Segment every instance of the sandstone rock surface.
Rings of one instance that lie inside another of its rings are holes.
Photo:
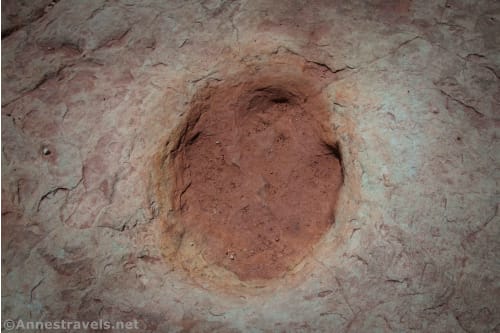
[[[142,332],[498,332],[500,328],[500,221],[499,213],[500,113],[500,4],[494,0],[400,1],[283,1],[207,0],[201,1],[65,0],[23,2],[3,1],[2,11],[2,317],[27,320],[138,320]],[[336,133],[345,179],[338,198],[335,221],[300,265],[278,280],[262,281],[262,288],[225,286],[226,276],[193,277],[167,258],[163,250],[164,235],[163,222],[169,217],[167,199],[157,193],[155,164],[172,137],[187,118],[195,95],[209,84],[222,84],[241,70],[256,71],[268,63],[288,63],[329,83],[320,88],[329,105],[330,129]]]

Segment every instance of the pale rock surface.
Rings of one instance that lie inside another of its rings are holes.
[[[55,1],[3,1],[2,7],[2,318],[33,320],[123,320],[138,319],[142,332],[500,332],[499,126],[500,122],[500,4],[496,1],[243,1],[99,1],[63,0]],[[351,126],[340,139],[346,170],[346,185],[360,183],[359,197],[354,200],[347,189],[340,201],[337,220],[347,221],[348,237],[340,237],[334,225],[308,263],[310,274],[293,288],[284,284],[268,295],[230,295],[197,286],[163,259],[158,247],[158,211],[163,203],[155,201],[150,188],[150,160],[184,116],[191,96],[209,79],[223,80],[228,67],[244,65],[248,58],[290,55],[326,65],[338,78],[325,90],[332,105],[332,126]]]

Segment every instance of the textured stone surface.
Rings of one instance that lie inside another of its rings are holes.
[[[6,318],[38,319],[123,320],[137,318],[142,331],[171,332],[220,332],[273,331],[320,332],[497,332],[500,328],[499,132],[500,6],[497,1],[263,1],[60,1],[2,2],[2,212],[2,315]],[[210,81],[221,80],[253,63],[270,61],[281,57],[322,64],[335,79],[323,89],[330,102],[331,126],[338,135],[345,169],[345,183],[338,202],[337,221],[298,270],[266,286],[266,293],[217,289],[192,279],[161,256],[161,222],[167,206],[152,187],[152,164],[173,131],[184,121],[192,96]]]
[[[179,261],[180,253],[188,253],[188,260],[180,260],[184,268],[191,266],[191,271],[197,268],[193,263],[192,254],[202,253],[207,272],[212,264],[235,273],[240,281],[277,278],[297,266],[335,221],[335,207],[343,181],[341,159],[335,136],[330,125],[329,108],[320,88],[326,85],[317,74],[327,69],[302,62],[287,63],[282,57],[279,62],[249,65],[250,70],[235,74],[233,78],[226,78],[223,83],[209,85],[194,97],[185,123],[169,140],[171,148],[160,160],[157,182],[169,184],[159,195],[170,199],[173,211],[163,218],[166,230],[179,229],[178,237],[165,233],[164,245],[179,243],[180,252],[176,247],[170,250]]]

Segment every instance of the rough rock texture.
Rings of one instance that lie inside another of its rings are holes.
[[[237,275],[237,280],[243,281],[278,278],[296,266],[331,226],[335,219],[335,206],[343,180],[339,150],[329,120],[329,108],[321,89],[325,84],[317,74],[324,68],[297,61],[288,63],[281,57],[279,62],[268,62],[264,65],[248,66],[251,70],[240,72],[218,84],[209,85],[193,98],[186,123],[168,139],[172,146],[160,159],[157,183],[167,184],[160,188],[159,197],[170,197],[172,211],[164,219],[165,237],[162,241],[166,250],[174,256],[187,254],[187,258],[177,258],[185,269],[193,271],[203,267],[205,277],[212,265],[223,268]],[[203,260],[199,266],[192,258],[201,256]]]
[[[2,2],[2,268],[2,312],[3,318],[49,320],[138,320],[142,332],[259,332],[499,332],[500,324],[499,126],[500,122],[500,4],[496,1],[321,1],[191,1],[73,0],[16,2]],[[328,99],[331,129],[337,134],[344,170],[344,183],[337,204],[336,221],[297,269],[258,288],[224,288],[225,276],[193,279],[162,253],[165,232],[164,221],[169,218],[167,198],[157,194],[156,166],[170,139],[188,117],[192,98],[212,81],[222,82],[243,69],[282,60],[303,65],[315,64],[324,69],[316,75],[331,77],[322,92]]]

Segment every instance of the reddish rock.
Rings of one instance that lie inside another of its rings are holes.
[[[498,4],[494,1],[287,1],[23,1],[2,2],[2,310],[3,319],[44,320],[137,320],[142,332],[245,332],[249,331],[354,332],[495,332],[500,328],[499,278],[500,220],[498,213],[500,94],[498,80],[500,69]],[[309,91],[315,93],[277,96],[260,80],[263,96],[244,93],[259,71],[284,78],[281,91]],[[314,156],[327,151],[318,138],[324,133],[335,135],[325,142],[338,144],[344,182],[337,196],[339,159],[328,154],[315,160]],[[179,143],[186,158],[181,176],[192,181],[175,183],[171,166],[173,144]],[[195,139],[196,128],[188,128],[185,139],[179,140],[195,104],[210,106],[197,123],[204,131]],[[237,103],[238,96],[256,96],[256,113],[235,123],[223,123],[225,118],[252,109]],[[263,251],[257,237],[264,227],[251,227],[259,217],[274,229],[265,234],[269,252]],[[216,170],[220,156],[246,169],[246,177],[232,176],[227,163]],[[298,168],[290,180],[273,176],[258,183],[258,173],[288,171]],[[267,148],[278,148],[277,164],[261,162]],[[267,124],[261,135],[237,136],[236,131],[259,130],[259,122]],[[184,190],[184,211],[172,201],[172,193]],[[252,218],[229,218],[248,203]],[[204,208],[209,204],[226,212],[217,220]],[[199,101],[206,89],[213,89],[212,100]],[[273,263],[283,243],[290,251]],[[299,229],[292,233],[290,216],[298,218]],[[280,147],[281,134],[296,143]],[[259,158],[249,159],[237,152],[245,149]],[[245,249],[259,252],[259,261],[244,253]],[[307,121],[316,112],[325,118],[317,122]],[[276,218],[261,207],[263,202],[275,212]],[[233,198],[254,193],[244,201]],[[192,246],[190,240],[206,240]],[[335,223],[327,222],[333,211]],[[240,185],[231,191],[231,181]]]

